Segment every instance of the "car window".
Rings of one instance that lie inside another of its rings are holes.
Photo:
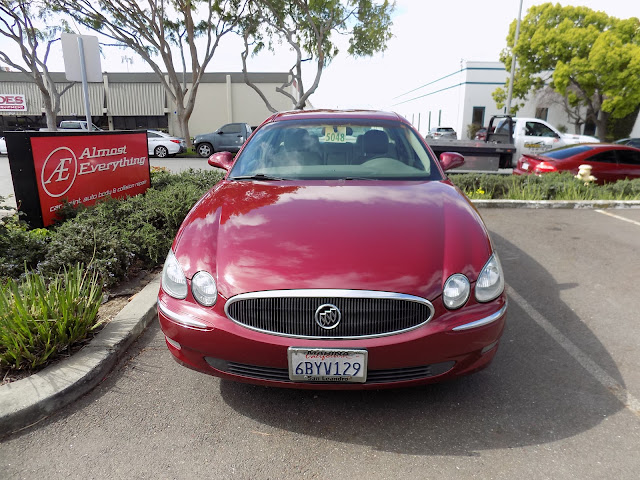
[[[640,151],[624,150],[617,150],[618,158],[619,163],[623,164],[630,165],[640,166]]]
[[[242,129],[241,124],[229,124],[224,126],[220,129],[220,133],[226,134],[241,133],[242,133]]]
[[[613,164],[617,163],[616,154],[615,150],[605,150],[607,151],[602,151],[584,159],[585,163],[586,162],[613,163]]]
[[[148,130],[147,135],[148,137],[153,138],[158,138],[161,136],[156,133],[152,132],[150,132]]]
[[[579,145],[577,146],[563,147],[545,152],[544,155],[547,157],[555,159],[565,159],[570,157],[593,149],[593,147],[585,145]]]
[[[547,126],[541,123],[532,121],[530,122],[526,122],[525,127],[525,131],[526,135],[532,136],[549,137],[555,137],[557,136],[555,132]]]
[[[435,160],[428,151],[421,140],[408,126],[398,122],[376,121],[361,124],[348,121],[332,120],[281,121],[266,125],[257,130],[236,161],[228,178],[262,174],[287,179],[341,179],[345,178],[384,179],[443,179],[434,164]]]

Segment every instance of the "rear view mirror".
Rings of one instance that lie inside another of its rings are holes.
[[[208,160],[208,164],[213,167],[221,168],[227,171],[229,171],[233,163],[234,158],[234,154],[230,152],[221,152],[215,153],[210,156]]]
[[[440,163],[442,167],[445,171],[462,166],[464,163],[464,158],[461,154],[453,152],[443,152],[440,156]]]

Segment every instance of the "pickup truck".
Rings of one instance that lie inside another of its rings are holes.
[[[87,131],[87,121],[69,120],[65,120],[60,122],[59,126],[57,127],[59,131]],[[91,131],[94,132],[103,130],[91,123]],[[39,131],[49,131],[49,128],[40,128]]]
[[[449,140],[443,140],[435,141],[427,139],[428,143],[436,155],[446,151],[458,152],[465,156],[464,170],[494,170],[514,167],[521,155],[531,153],[535,154],[563,146],[579,143],[599,143],[598,138],[582,135],[564,134],[543,120],[534,118],[518,117],[513,117],[506,115],[495,115],[490,120],[485,140]]]
[[[223,126],[214,132],[195,136],[194,145],[197,153],[201,157],[208,157],[214,153],[222,151],[238,152],[253,130],[247,123],[231,123]]]

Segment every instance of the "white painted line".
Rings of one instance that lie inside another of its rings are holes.
[[[522,297],[510,287],[507,287],[508,295],[510,299],[516,303],[568,353],[603,386],[607,389],[628,409],[633,413],[640,417],[640,401],[632,395],[589,357],[583,352],[550,322]]]
[[[614,218],[639,226],[640,226],[640,222],[625,218],[621,216],[617,215],[614,214],[604,210],[598,209],[597,208],[596,212],[607,215]]]

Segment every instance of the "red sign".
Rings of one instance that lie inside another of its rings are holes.
[[[98,200],[108,197],[122,198],[143,193],[150,185],[150,176],[146,134],[137,132],[112,135],[90,134],[71,136],[30,137],[43,222],[45,226],[52,224],[56,217],[56,211],[62,207],[64,199],[72,205],[92,205]]]
[[[0,94],[0,111],[27,111],[27,107],[26,100],[24,95],[16,94]]]

